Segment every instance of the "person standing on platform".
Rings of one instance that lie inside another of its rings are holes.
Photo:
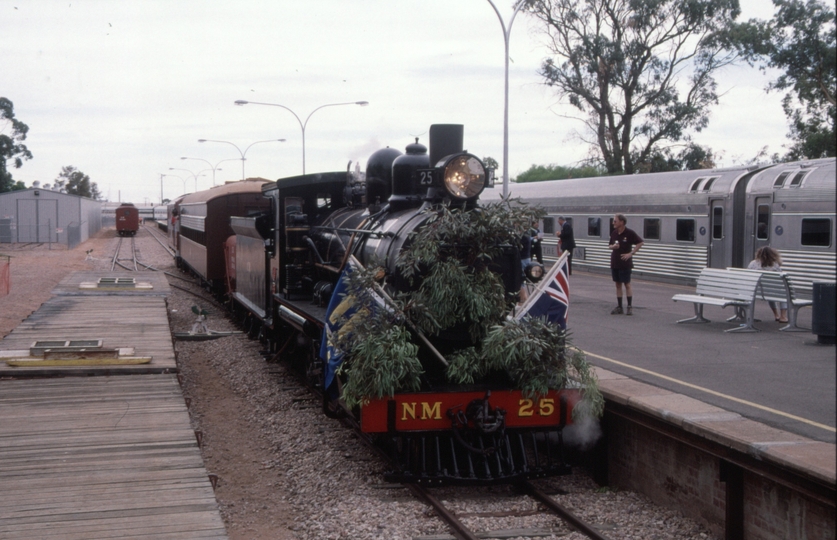
[[[533,223],[531,228],[530,233],[532,244],[532,256],[536,259],[539,264],[543,264],[542,248],[542,244],[543,234],[539,228],[537,223]]]
[[[626,227],[627,219],[623,214],[614,214],[613,227],[611,232],[609,246],[611,250],[611,264],[612,278],[616,285],[617,299],[617,307],[612,310],[610,314],[623,314],[623,306],[622,289],[624,283],[627,299],[626,315],[632,315],[632,298],[631,275],[633,267],[633,257],[642,247],[644,240],[632,230]]]
[[[576,245],[574,239],[574,233],[571,224],[562,216],[558,216],[559,231],[555,233],[558,237],[560,242],[559,244],[560,248],[558,252],[558,256],[561,256],[561,251],[568,251],[567,264],[568,275],[572,275],[572,255]]]

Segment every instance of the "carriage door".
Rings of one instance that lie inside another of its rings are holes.
[[[768,197],[757,197],[755,203],[755,209],[754,216],[755,220],[753,232],[753,252],[744,258],[746,263],[754,257],[755,251],[762,247],[769,245],[770,241],[771,217],[771,210],[772,198]]]
[[[709,248],[709,259],[708,266],[714,268],[725,268],[731,265],[731,261],[727,260],[726,238],[725,221],[726,216],[725,207],[725,201],[722,199],[712,199],[710,202],[710,210],[709,223],[710,227]]]

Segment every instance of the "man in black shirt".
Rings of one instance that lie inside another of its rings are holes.
[[[558,216],[558,222],[560,231],[556,233],[560,241],[560,246],[562,251],[567,251],[568,255],[567,260],[568,274],[572,276],[572,257],[573,251],[576,246],[574,239],[574,233],[571,224],[565,220],[564,216]]]
[[[622,287],[624,282],[627,298],[627,306],[626,315],[632,315],[632,302],[631,273],[633,266],[632,256],[643,246],[644,240],[632,230],[626,227],[627,220],[623,214],[615,214],[613,222],[614,229],[610,233],[609,247],[611,251],[611,263],[612,279],[616,283],[617,301],[617,307],[612,310],[611,314],[623,314]]]

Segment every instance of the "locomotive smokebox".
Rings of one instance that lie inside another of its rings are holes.
[[[417,173],[417,169],[427,169],[430,165],[426,147],[417,141],[406,147],[406,154],[397,157],[392,163],[392,195],[389,200],[390,207],[394,211],[420,206],[428,188],[422,185]]]
[[[441,159],[449,155],[460,153],[463,151],[463,142],[464,126],[459,124],[435,124],[430,126],[429,136],[430,158],[430,163],[431,167],[435,167]]]

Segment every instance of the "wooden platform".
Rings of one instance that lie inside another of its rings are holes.
[[[0,359],[0,377],[69,375],[79,375],[172,373],[177,371],[165,298],[158,296],[103,296],[93,295],[83,296],[70,295],[52,297],[0,342],[0,356],[8,356],[8,351],[27,351],[37,341],[70,340],[103,340],[103,346],[113,348],[134,347],[136,356],[152,356],[149,364],[131,365],[63,366],[59,367],[10,367]]]
[[[113,272],[75,272],[68,275],[50,292],[55,295],[116,296],[168,296],[172,292],[165,275],[161,272],[148,271],[140,272],[115,271]],[[132,279],[138,284],[142,284],[144,287],[110,286],[105,282],[101,287],[90,288],[87,284],[95,284],[102,278],[106,279],[111,278]],[[149,289],[146,285],[150,285]]]
[[[84,540],[96,538],[168,538],[172,539],[227,538],[226,532],[175,375],[138,375],[0,381],[0,539],[27,539]]]

